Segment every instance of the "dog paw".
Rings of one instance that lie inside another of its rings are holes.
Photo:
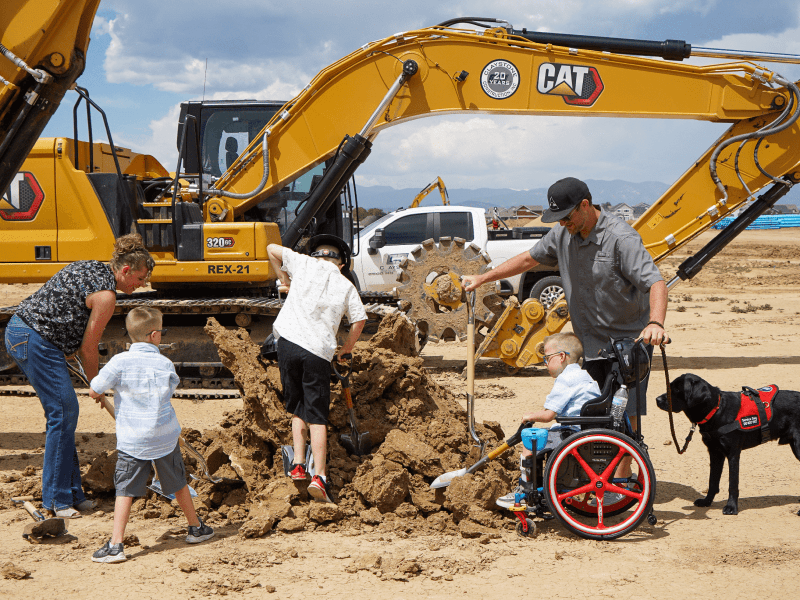
[[[734,515],[738,514],[738,508],[733,506],[726,505],[723,509],[723,514],[726,515]]]
[[[700,507],[706,507],[710,506],[713,502],[709,499],[705,498],[701,498],[694,501],[694,505]]]

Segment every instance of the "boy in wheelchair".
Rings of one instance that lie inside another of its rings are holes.
[[[527,413],[522,417],[522,422],[550,422],[559,417],[576,417],[580,415],[582,406],[587,402],[600,396],[601,392],[597,382],[580,365],[583,355],[583,347],[577,336],[572,333],[557,333],[546,338],[544,342],[544,363],[549,373],[555,380],[552,390],[546,397],[543,410]],[[514,490],[496,500],[496,504],[503,508],[509,508],[515,504],[517,494],[523,492],[523,485],[527,480],[526,471],[523,467],[523,462],[534,453],[523,446],[520,466],[521,470],[520,483]],[[561,443],[562,434],[572,434],[576,429],[555,425],[548,434],[547,446],[555,446]]]

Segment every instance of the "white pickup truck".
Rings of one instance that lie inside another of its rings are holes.
[[[382,217],[362,230],[355,241],[352,272],[356,279],[356,285],[363,291],[389,291],[398,286],[397,277],[401,261],[410,256],[411,251],[425,240],[432,239],[438,243],[440,236],[459,237],[476,245],[491,258],[490,266],[494,267],[529,248],[549,230],[541,227],[487,230],[485,209],[450,205],[397,210]],[[563,291],[558,271],[541,265],[532,270],[500,282],[500,295],[517,295],[521,302],[528,297],[538,298],[548,307]]]

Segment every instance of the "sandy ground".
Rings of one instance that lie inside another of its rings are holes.
[[[508,598],[528,593],[539,597],[710,598],[792,597],[796,592],[796,569],[800,566],[798,465],[788,448],[771,443],[742,454],[740,513],[736,516],[721,515],[727,494],[723,492],[709,509],[692,505],[707,489],[708,458],[698,435],[681,457],[671,441],[667,416],[652,403],[642,426],[658,480],[655,506],[656,526],[644,525],[630,535],[612,542],[587,541],[571,534],[555,521],[541,523],[536,539],[519,539],[511,528],[498,528],[496,537],[469,539],[447,534],[411,535],[403,529],[350,532],[271,533],[260,539],[240,539],[237,524],[223,518],[214,523],[218,536],[196,547],[183,543],[183,518],[133,518],[127,531],[137,536],[141,544],[125,548],[130,560],[116,566],[91,563],[90,554],[110,535],[112,503],[104,502],[97,513],[68,522],[70,535],[33,546],[20,537],[29,517],[22,510],[8,507],[8,491],[18,477],[40,475],[45,421],[36,397],[4,396],[0,446],[0,551],[0,567],[9,562],[31,573],[23,580],[0,578],[0,598],[83,598],[91,596],[145,598],[227,596],[240,597],[303,598],[313,594],[325,598],[449,598],[455,597]],[[667,324],[675,342],[667,348],[670,377],[692,371],[727,391],[773,383],[784,389],[800,389],[797,346],[800,285],[800,244],[796,229],[772,232],[746,232],[693,281],[673,288]],[[542,369],[529,368],[508,376],[496,361],[479,361],[476,372],[476,418],[499,421],[508,435],[515,430],[522,412],[539,407],[553,382]],[[87,398],[82,398],[77,437],[82,462],[114,447],[113,422]],[[467,386],[459,376],[465,360],[465,344],[446,343],[426,346],[423,365],[438,382],[457,392]],[[240,400],[173,401],[183,427],[214,428],[226,412],[241,407]],[[33,286],[0,287],[0,305],[12,304],[34,290]],[[664,373],[657,359],[650,385],[651,397],[664,391]],[[675,424],[680,441],[689,431],[689,422],[679,415]],[[661,267],[670,277],[678,261],[668,258]],[[727,468],[721,484],[726,488]]]

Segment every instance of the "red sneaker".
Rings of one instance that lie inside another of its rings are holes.
[[[323,481],[321,477],[317,475],[315,475],[308,487],[308,494],[314,499],[322,502],[333,503],[329,482]]]
[[[308,477],[304,464],[296,464],[290,473],[290,477],[294,480],[306,480]]]

